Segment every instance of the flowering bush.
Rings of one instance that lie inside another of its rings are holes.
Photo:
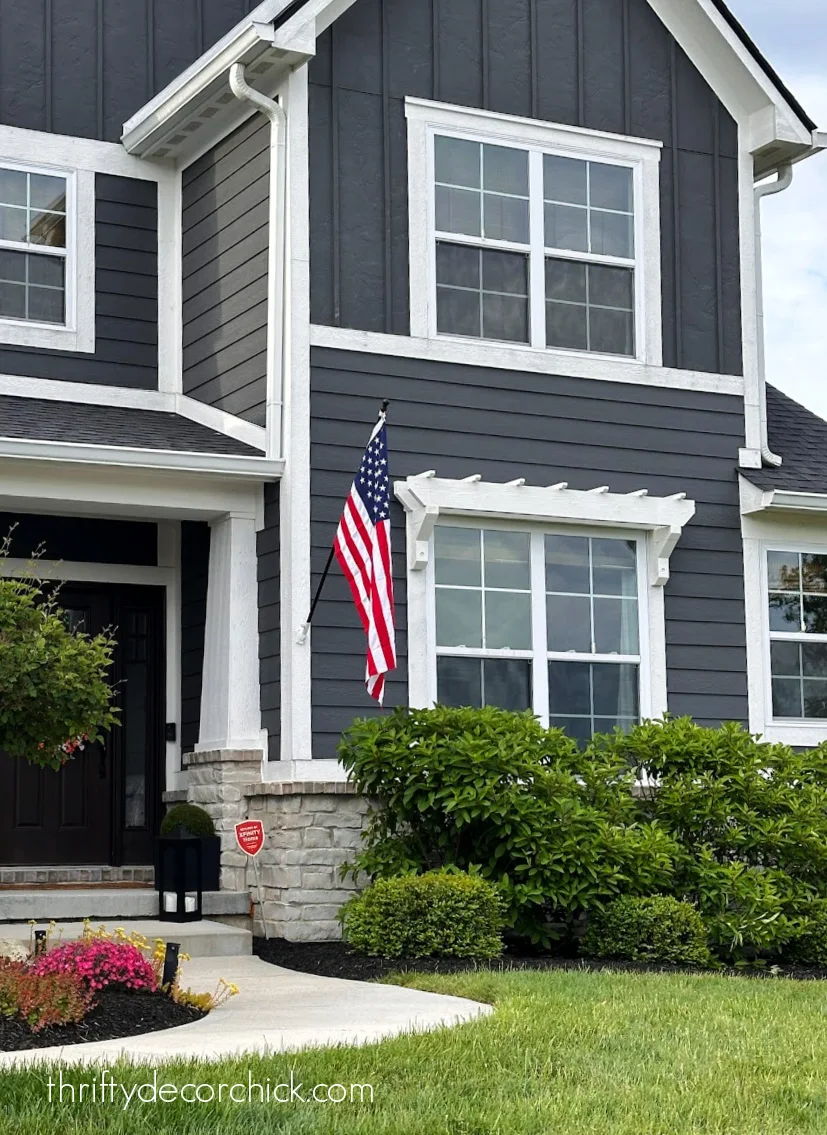
[[[92,992],[78,975],[67,972],[39,973],[22,962],[0,958],[0,1016],[25,1019],[34,1033],[52,1025],[64,1025],[81,1021],[91,1008]]]
[[[155,969],[137,947],[127,942],[83,938],[57,947],[35,959],[31,970],[36,974],[70,974],[83,980],[91,991],[95,992],[112,985],[117,985],[127,989],[153,992],[159,987]]]

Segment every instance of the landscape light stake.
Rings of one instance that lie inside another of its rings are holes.
[[[334,546],[331,546],[327,561],[310,607],[310,611],[304,624],[300,628],[296,640],[298,645],[302,645],[306,642],[316,608],[333,562],[335,553]],[[385,417],[389,406],[389,400],[383,400],[381,405],[380,418]]]
[[[161,986],[173,986],[178,969],[179,961],[180,943],[174,942],[166,942],[161,982]]]
[[[34,954],[37,956],[45,952],[47,937],[47,931],[43,929],[36,929],[34,932]]]

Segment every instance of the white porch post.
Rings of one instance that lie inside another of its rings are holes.
[[[198,751],[235,750],[263,750],[261,724],[259,679],[256,520],[252,514],[229,513],[211,522],[211,534],[203,674]]]

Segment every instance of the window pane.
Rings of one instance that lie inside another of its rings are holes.
[[[625,596],[637,596],[637,568],[636,545],[634,541],[594,538],[592,544],[594,593],[599,594]]]
[[[42,254],[29,256],[28,277],[30,284],[41,285],[63,289],[64,285],[65,261],[63,257]]]
[[[805,718],[816,719],[827,719],[827,681],[811,680],[805,680],[803,684],[804,712]]]
[[[483,290],[492,292],[505,293],[522,296],[527,296],[528,266],[528,256],[519,253],[485,250],[482,254],[482,282]]]
[[[554,652],[572,651],[591,654],[590,600],[586,597],[582,598],[577,597],[549,595],[547,602],[548,650]]]
[[[791,552],[768,552],[768,581],[770,590],[789,590],[798,591],[800,586],[799,567],[799,557],[797,553]]]
[[[805,595],[803,600],[804,610],[804,629],[810,633],[827,634],[827,596],[821,596]]]
[[[30,287],[28,295],[28,316],[30,320],[55,323],[62,323],[64,319],[64,295],[62,291],[49,288]]]
[[[594,305],[631,311],[634,307],[633,269],[600,265],[590,265],[588,270],[589,274],[589,303]]]
[[[592,667],[593,703],[595,715],[613,717],[638,718],[638,666],[630,664],[606,664],[594,663]]]
[[[481,257],[479,249],[443,242],[437,242],[436,253],[436,273],[437,283],[476,290],[480,288]]]
[[[483,700],[485,705],[492,705],[503,709],[519,712],[532,708],[531,662],[527,660],[498,660],[486,659],[482,661],[483,677]]]
[[[27,174],[22,171],[7,169],[0,169],[0,203],[8,205],[18,205],[25,206],[27,202]]]
[[[639,649],[638,640],[638,608],[636,599],[611,599],[595,598],[594,603],[594,629],[595,651],[601,653],[637,654]]]
[[[528,300],[523,298],[498,296],[485,293],[483,297],[482,306],[483,313],[482,332],[484,338],[518,342],[528,342]]]
[[[624,212],[631,212],[633,208],[633,178],[632,169],[592,162],[589,165],[590,191],[590,203],[593,208],[617,210]]]
[[[784,717],[801,718],[803,714],[803,708],[801,688],[801,682],[797,679],[772,679],[772,690],[773,714],[776,717]]]
[[[485,530],[484,537],[485,576],[486,587],[530,590],[530,537],[528,533],[504,532],[493,530]]]
[[[551,258],[547,258],[545,267],[546,285],[546,300],[557,300],[585,304],[587,298],[586,281],[586,265],[570,261]]]
[[[481,236],[481,195],[477,192],[441,186],[436,186],[436,227],[438,231],[449,232],[477,236]]]
[[[29,231],[29,239],[32,244],[43,245],[59,248],[65,247],[66,241],[65,227],[66,219],[63,214],[49,213],[32,213]]]
[[[588,350],[587,310],[585,306],[559,303],[546,303],[546,335],[547,345],[572,350]]]
[[[801,604],[797,595],[789,595],[773,593],[769,597],[769,623],[771,631],[787,632],[798,631],[802,630],[801,621]]]
[[[24,285],[4,282],[0,282],[0,317],[25,319],[26,307],[26,291]]]
[[[528,153],[523,150],[486,144],[483,148],[483,188],[490,191],[523,196],[527,197],[529,192],[528,177]]]
[[[481,586],[481,558],[480,533],[478,529],[437,525],[434,531],[435,563],[435,578],[437,584],[452,584],[464,586]]]
[[[634,355],[634,318],[631,312],[616,311],[603,308],[589,307],[589,347],[591,351],[627,356]]]
[[[801,673],[801,644],[794,642],[784,642],[776,641],[771,643],[771,669],[773,676],[788,677],[799,677]],[[808,643],[805,649],[812,649],[812,645]],[[817,646],[816,649],[823,649]]]
[[[454,657],[437,657],[437,699],[440,704],[457,707],[462,706],[482,707],[482,668],[480,660]]]
[[[631,216],[594,210],[590,211],[590,252],[597,254],[629,258],[634,257],[633,225]]]
[[[577,743],[579,747],[584,748],[592,738],[591,717],[580,718],[556,717],[550,717],[550,727],[563,729],[568,736]]]
[[[529,594],[489,591],[485,593],[486,647],[490,649],[508,648],[515,650],[531,650],[531,600]]]
[[[544,198],[549,201],[578,203],[583,205],[587,204],[587,178],[585,161],[550,155],[544,155]]]
[[[588,594],[590,589],[589,558],[589,537],[547,535],[545,539],[546,587],[549,592]]]
[[[529,206],[526,200],[486,193],[484,193],[484,234],[487,238],[525,244],[529,243]]]
[[[435,181],[454,185],[480,188],[480,162],[481,146],[477,143],[438,135],[435,139]]]
[[[591,715],[590,663],[576,662],[550,661],[549,666],[549,707],[551,715]]]
[[[0,280],[25,282],[26,278],[26,266],[27,254],[0,249]]]
[[[583,208],[569,205],[546,203],[545,208],[545,245],[550,248],[558,248],[576,251],[589,251],[587,211]]]
[[[461,646],[478,648],[482,646],[482,595],[480,591],[451,589],[442,587],[436,587],[436,634],[438,646]]]
[[[827,592],[827,556],[808,554],[803,554],[802,559],[802,575],[803,591],[808,592]]]
[[[594,734],[612,734],[618,726],[623,732],[627,732],[638,723],[637,719],[623,718],[617,718],[597,717],[594,718]]]
[[[63,178],[40,174],[30,174],[30,204],[33,209],[66,212],[66,183]]]
[[[0,206],[0,239],[19,242],[27,242],[27,210],[19,208]]]
[[[439,286],[437,290],[437,330],[441,333],[481,338],[481,298],[478,292],[461,291]]]
[[[800,645],[804,677],[827,678],[827,644],[814,643],[790,644],[773,643],[772,646],[784,646],[791,645],[796,647]],[[773,674],[783,672],[775,669],[775,663],[773,659]],[[789,674],[797,671],[788,671]]]

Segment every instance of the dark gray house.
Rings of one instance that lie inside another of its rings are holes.
[[[308,866],[334,874],[337,800],[347,797],[335,759],[337,738],[356,715],[379,712],[364,691],[364,637],[344,579],[334,571],[307,639],[299,633],[381,400],[388,398],[399,668],[390,676],[386,704],[497,704],[533,712],[579,737],[670,711],[710,723],[735,719],[770,737],[807,745],[827,738],[827,481],[816,474],[827,426],[779,394],[764,389],[759,199],[788,186],[794,164],[822,149],[823,137],[720,0],[267,0],[250,10],[247,0],[102,1],[84,13],[57,0],[0,1],[0,532],[17,522],[6,572],[16,571],[40,543],[73,618],[88,628],[118,626],[117,680],[124,722],[103,751],[89,749],[58,776],[3,763],[0,863],[17,868],[98,864],[121,869],[149,864],[162,800],[187,792],[223,824],[312,796],[322,858],[301,860],[305,843],[273,840],[271,898],[287,910]],[[244,889],[243,867],[227,835],[225,886]],[[330,927],[332,917],[318,894],[294,919]]]

